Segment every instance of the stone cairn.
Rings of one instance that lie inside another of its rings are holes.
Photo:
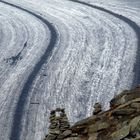
[[[50,113],[50,118],[49,118],[50,120],[49,133],[44,140],[62,140],[67,137],[71,135],[72,133],[72,131],[70,129],[70,124],[68,120],[67,116],[65,112],[65,109],[57,108],[56,110],[52,110]],[[60,115],[56,115],[57,112]]]
[[[100,103],[95,103],[94,108],[93,115],[96,115],[100,113],[101,111],[102,113],[102,107]]]

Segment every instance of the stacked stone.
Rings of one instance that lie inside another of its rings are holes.
[[[58,109],[51,111],[50,116],[49,120],[50,119],[49,134],[47,135],[45,140],[62,140],[66,137],[71,135],[72,131],[70,129],[70,124],[68,120],[67,116],[65,112],[65,109],[56,108]],[[60,116],[56,116],[57,111],[59,114],[60,112]]]
[[[102,113],[102,107],[100,103],[95,103],[94,108],[93,115],[96,115],[100,113],[101,111]]]
[[[60,126],[60,134],[57,138],[57,140],[62,140],[66,137],[70,135],[72,133],[70,129],[70,124],[68,120],[67,116],[65,112],[65,109],[61,109],[60,111],[61,111],[59,120]]]
[[[67,116],[64,109],[61,110],[60,119],[60,131],[62,132],[70,128],[70,124],[68,120]]]
[[[46,138],[45,140],[55,140],[60,133],[59,126],[59,124],[56,118],[56,114],[55,110],[52,110],[50,114],[50,119],[49,117],[50,120],[49,133]]]

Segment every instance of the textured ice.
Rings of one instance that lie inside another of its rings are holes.
[[[6,2],[13,4],[13,6],[2,2],[0,2],[0,140],[31,140],[41,140],[47,132],[49,112],[56,107],[65,107],[71,123],[88,116],[91,114],[93,105],[96,102],[101,102],[106,110],[109,106],[109,100],[120,91],[124,89],[129,88],[133,85],[139,82],[138,74],[140,69],[139,68],[138,61],[140,60],[138,56],[140,44],[139,28],[140,24],[140,4],[139,0],[132,1],[130,0],[85,0],[81,3],[65,0],[3,0]],[[42,61],[44,65],[38,65],[38,63],[42,58],[50,43],[53,38],[57,39],[55,45],[52,46],[52,51],[46,59]],[[27,81],[30,81],[31,74],[33,76],[30,85],[30,89],[25,95],[22,100],[23,88],[27,85]],[[21,106],[21,115],[17,113],[17,106],[20,100],[22,101]],[[56,33],[57,37],[54,36],[50,27],[53,27]],[[13,120],[16,118],[20,118],[17,125]],[[34,68],[41,69],[33,75]],[[45,19],[50,22],[50,26],[45,23]],[[20,128],[13,132],[14,128]],[[15,138],[9,136],[15,136]]]

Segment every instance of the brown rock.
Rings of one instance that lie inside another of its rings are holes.
[[[125,126],[119,130],[118,130],[111,134],[112,140],[120,140],[126,137],[126,135],[127,137],[130,131],[130,126],[128,125],[129,126]]]
[[[129,115],[135,112],[137,110],[133,109],[129,108],[130,109],[120,109],[113,111],[113,113],[111,114],[116,115]]]
[[[72,137],[70,138],[66,138],[63,140],[85,140],[83,137],[83,139],[79,137]]]
[[[133,118],[129,124],[131,129],[130,128],[130,132],[137,132],[135,131],[140,132],[140,116],[137,116],[139,117],[135,117],[134,120]]]
[[[118,106],[122,104],[125,104],[127,102],[137,98],[140,98],[140,89],[138,88],[136,88],[132,90],[126,90],[121,93],[115,97],[110,101],[110,107],[112,108]]]
[[[49,113],[52,115],[55,115],[55,110],[53,110]]]
[[[133,108],[139,109],[140,107],[140,103],[132,103],[130,106]]]
[[[65,131],[61,134],[65,137],[64,138],[69,136],[73,133],[72,132],[71,130],[67,130]]]
[[[46,140],[55,140],[57,136],[58,135],[53,135],[49,134],[45,139]]]
[[[94,134],[87,136],[89,137],[88,140],[97,140],[98,133],[94,133]]]
[[[130,139],[128,140],[140,140],[140,136],[138,136],[138,137]]]
[[[125,103],[126,101],[124,97],[128,94],[129,94],[129,91],[128,90],[124,90],[122,93],[114,97],[110,102],[110,107],[113,108],[120,105]]]
[[[94,124],[89,126],[88,133],[91,134],[101,130],[106,129],[110,126],[107,122],[99,122],[101,121],[97,122]]]
[[[96,115],[102,111],[102,107],[100,103],[95,103],[94,108],[93,115]]]
[[[60,132],[59,128],[54,128],[56,129],[49,129],[49,134],[53,134],[58,135],[60,134]]]
[[[127,95],[126,97],[125,95],[125,101],[127,102],[137,98],[140,98],[140,90],[139,92],[135,92]]]
[[[60,108],[56,108],[55,112],[56,111],[57,112],[61,112],[62,109]]]

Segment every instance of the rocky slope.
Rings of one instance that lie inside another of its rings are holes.
[[[58,133],[58,137],[53,138],[57,140],[63,139],[68,140],[140,140],[140,88],[139,86],[134,89],[130,90],[126,90],[112,99],[110,102],[110,109],[106,111],[101,111],[99,104],[95,104],[95,109],[92,116],[76,123],[70,128],[69,128],[61,133],[61,131],[57,131]],[[46,140],[52,140],[54,139],[46,137]],[[49,132],[51,133],[49,134],[53,133],[55,132]],[[61,134],[61,138],[59,137]]]

